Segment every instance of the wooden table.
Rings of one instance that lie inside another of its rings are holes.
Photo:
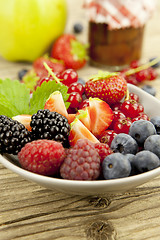
[[[20,240],[51,240],[55,239],[60,240],[109,240],[113,239],[124,240],[160,240],[160,177],[157,178],[141,186],[130,192],[123,194],[118,194],[111,196],[106,196],[102,198],[96,197],[71,196],[60,192],[47,190],[35,184],[25,180],[4,167],[0,163],[0,240],[9,240],[13,239]],[[160,9],[160,2],[159,0],[157,10],[154,16],[147,24],[145,36],[142,60],[144,61],[151,57],[160,55],[160,29],[159,27],[160,17],[159,13]],[[83,9],[81,8],[83,1],[68,0],[68,8],[69,14],[66,28],[66,32],[72,32],[73,22],[82,22],[84,25],[84,33],[77,37],[87,42],[87,23]],[[19,70],[23,68],[30,68],[31,64],[6,62],[4,59],[0,59],[0,78],[9,77],[15,79]],[[88,75],[92,74],[98,70],[87,65],[85,68],[79,71],[79,76],[87,79]],[[157,80],[151,83],[157,88],[157,93],[156,97],[160,99],[160,82]]]

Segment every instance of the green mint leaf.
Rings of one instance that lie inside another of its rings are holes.
[[[46,101],[49,97],[51,93],[53,93],[55,91],[60,91],[63,97],[63,99],[65,103],[66,107],[70,104],[66,102],[69,96],[68,92],[67,94],[68,89],[67,86],[64,85],[60,83],[56,83],[56,82],[54,79],[53,81],[45,82],[42,83],[41,86],[36,88],[36,91],[33,92],[33,95],[30,101],[30,110],[29,114],[35,114],[38,110],[43,109]]]
[[[6,98],[6,102],[6,110],[7,110],[8,107],[8,114],[7,113],[4,115],[12,117],[11,110],[13,106],[13,115],[20,114],[27,114],[29,111],[30,92],[30,91],[25,85],[21,83],[17,80],[6,79],[4,80],[0,80],[0,95],[4,102]],[[0,111],[0,115],[2,111],[2,106],[1,104]],[[11,107],[8,106],[10,105]]]

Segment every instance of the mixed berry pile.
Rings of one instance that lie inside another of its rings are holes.
[[[63,34],[55,43],[52,48],[50,57],[44,56],[34,60],[31,71],[23,70],[19,72],[19,76],[20,82],[7,79],[3,81],[0,80],[0,113],[0,154],[16,154],[22,167],[27,170],[42,175],[73,180],[92,180],[113,179],[125,177],[142,173],[156,168],[160,166],[160,115],[151,119],[145,112],[144,106],[140,103],[139,96],[128,91],[127,82],[136,85],[146,80],[152,81],[157,78],[156,66],[153,59],[149,65],[140,65],[138,61],[133,61],[128,69],[124,69],[120,72],[108,72],[100,71],[86,82],[78,77],[77,70],[83,67],[87,62],[86,46],[82,44],[72,35],[68,34]],[[78,33],[83,30],[77,25],[74,31]],[[6,95],[6,89],[10,89],[10,96]],[[154,96],[153,90],[155,89],[150,89],[150,93]],[[148,91],[148,87],[144,90]]]
[[[150,119],[145,112],[143,105],[140,103],[139,96],[128,91],[126,79],[121,74],[101,71],[97,74],[93,76],[85,83],[83,79],[79,79],[76,70],[72,69],[66,69],[61,72],[54,73],[47,63],[46,68],[48,72],[48,76],[41,77],[37,83],[34,91],[38,91],[50,82],[54,82],[58,86],[54,92],[45,100],[44,107],[33,114],[22,114],[11,118],[4,115],[0,115],[0,148],[1,154],[17,154],[21,165],[25,169],[43,175],[73,180],[92,180],[113,179],[125,177],[142,173],[156,168],[160,166],[160,129],[160,115]],[[61,89],[65,86],[67,89],[67,93],[62,95]],[[64,101],[64,95],[68,96],[67,101]],[[44,69],[42,66],[42,76],[44,73]]]

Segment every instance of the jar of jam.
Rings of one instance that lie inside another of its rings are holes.
[[[141,57],[143,41],[145,25],[147,21],[151,15],[155,7],[155,2],[150,0],[85,0],[85,6],[89,20],[88,32],[89,48],[89,55],[91,64],[101,65],[108,66],[122,66],[130,64],[131,61],[135,60],[139,60]]]

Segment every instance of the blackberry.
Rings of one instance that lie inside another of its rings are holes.
[[[31,121],[30,125],[32,129],[33,139],[44,139],[53,140],[61,142],[64,146],[66,145],[68,141],[68,137],[70,130],[70,126],[68,122],[67,118],[56,112],[52,112],[47,109],[43,110],[38,110],[38,112],[31,117]]]
[[[31,141],[31,133],[26,129],[24,125],[15,120],[3,115],[0,115],[0,152],[1,154],[5,153],[12,154],[16,155],[21,149],[25,144]]]

